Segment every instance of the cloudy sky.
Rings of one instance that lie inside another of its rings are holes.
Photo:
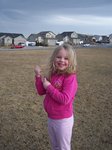
[[[112,0],[0,0],[0,32],[6,32],[21,33],[25,35],[26,37],[30,35],[32,33],[37,33],[43,31],[51,31],[57,34],[66,31],[74,31],[78,33],[87,34],[91,34],[108,35],[112,33]]]

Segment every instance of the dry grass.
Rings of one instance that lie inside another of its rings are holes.
[[[50,148],[49,141],[47,133],[47,117],[42,105],[43,101],[43,97],[36,95],[34,83],[34,73],[33,71],[36,64],[40,64],[44,70],[46,64],[51,53],[51,50],[36,50],[26,51],[0,51],[0,150],[49,150]],[[112,150],[112,49],[77,49],[78,69],[78,78],[79,88],[74,106],[75,108],[75,125],[73,130],[72,147],[73,150]]]

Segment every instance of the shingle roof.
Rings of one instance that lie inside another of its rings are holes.
[[[36,35],[38,36],[45,37],[47,33],[51,32],[54,33],[51,31],[43,31],[41,32],[40,32]]]
[[[60,34],[56,35],[56,37],[59,41],[64,39],[62,38],[67,36],[70,37],[71,37],[71,34],[75,32],[74,31],[70,31],[68,32],[64,32]]]
[[[5,35],[6,36],[10,36],[11,38],[15,38],[19,36],[23,36],[24,38],[24,35],[23,34],[15,33],[6,33],[0,32],[0,37]]]
[[[112,34],[111,35],[110,33],[109,38],[112,38]]]
[[[71,34],[75,31],[71,31],[69,32],[64,32],[60,34],[64,37],[67,36],[71,36]]]
[[[33,42],[36,40],[37,36],[37,34],[30,34],[28,38],[27,39],[28,41]]]

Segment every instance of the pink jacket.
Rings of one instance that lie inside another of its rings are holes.
[[[45,110],[47,113],[49,118],[56,119],[61,119],[71,117],[73,114],[73,103],[78,86],[77,81],[76,74],[66,75],[60,75],[54,74],[51,78],[51,85],[48,86],[46,90],[44,88],[40,77],[35,77],[36,81],[35,82],[36,88],[39,95],[43,95],[45,94],[44,102],[44,106]]]

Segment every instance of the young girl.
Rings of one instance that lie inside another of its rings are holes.
[[[67,44],[63,44],[63,45],[57,47],[54,51],[50,59],[49,68],[49,74],[48,78],[42,77],[41,74],[41,70],[39,66],[36,66],[35,71],[35,79],[36,79],[35,83],[37,91],[39,95],[44,95],[45,93],[44,106],[46,113],[47,111],[48,117],[48,129],[52,150],[70,150],[71,148],[71,144],[72,130],[74,122],[73,109],[73,104],[74,98],[76,94],[78,85],[77,86],[76,67],[76,55],[74,50],[73,47]]]

